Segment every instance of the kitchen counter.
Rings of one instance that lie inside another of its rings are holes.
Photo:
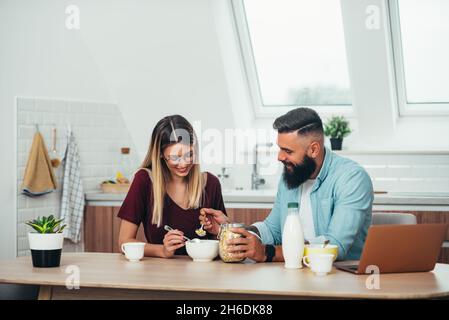
[[[423,192],[390,192],[388,193],[376,193],[374,197],[374,205],[378,205],[429,206],[449,206],[449,193]],[[247,205],[253,204],[262,205],[262,207],[270,207],[274,202],[276,194],[276,190],[260,190],[241,190],[223,191],[223,197],[225,204],[249,204]],[[127,194],[110,194],[98,192],[86,193],[86,201],[91,205],[103,205],[106,201],[108,206],[114,204],[120,206],[126,195]]]
[[[173,259],[145,258],[140,262],[128,262],[122,254],[98,253],[63,253],[60,268],[32,268],[31,257],[22,257],[7,261],[0,261],[0,283],[31,284],[40,286],[39,299],[142,299],[232,299],[327,298],[400,299],[436,298],[449,297],[449,264],[437,264],[433,272],[380,275],[380,289],[370,289],[366,287],[368,275],[355,275],[334,269],[328,276],[317,277],[307,268],[297,270],[285,269],[283,263],[263,263],[257,264],[248,260],[243,263],[226,264],[219,259],[209,263],[194,262],[188,257],[177,257]],[[75,275],[74,268],[80,268],[80,290],[70,290],[66,288],[66,280]]]

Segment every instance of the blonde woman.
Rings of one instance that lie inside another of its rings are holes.
[[[200,226],[200,209],[225,211],[219,180],[209,172],[201,173],[198,161],[198,153],[197,140],[192,125],[181,115],[166,116],[158,122],[152,133],[150,147],[141,168],[136,172],[129,191],[117,216],[122,219],[119,237],[119,244],[136,241],[136,237],[139,226],[143,225],[145,235],[148,242],[145,246],[145,256],[169,258],[176,254],[181,255],[186,255],[184,235],[190,238],[198,238],[194,231]],[[168,225],[174,229],[168,232],[164,230],[164,225]],[[207,233],[206,238],[214,238],[214,235]]]

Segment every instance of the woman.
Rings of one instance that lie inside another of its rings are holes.
[[[176,254],[186,255],[184,235],[190,238],[198,238],[195,231],[200,225],[200,209],[216,209],[226,212],[224,207],[219,180],[213,175],[209,173],[201,173],[198,162],[198,153],[197,140],[192,126],[185,118],[179,115],[173,115],[161,119],[153,130],[149,149],[142,165],[135,175],[129,191],[117,216],[122,219],[120,228],[119,245],[128,242],[135,242],[138,229],[142,223],[148,244],[145,245],[145,256],[151,256],[169,258]],[[168,232],[163,229],[166,224],[174,229]],[[215,238],[215,235],[208,233],[205,238]]]

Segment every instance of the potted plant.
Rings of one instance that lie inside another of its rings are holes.
[[[330,137],[331,146],[332,150],[341,150],[342,146],[343,138],[347,136],[351,133],[351,129],[349,127],[349,122],[342,116],[334,116],[325,123],[324,134]]]
[[[60,225],[63,219],[59,220],[52,215],[49,216],[35,219],[28,222],[26,224],[32,227],[36,232],[28,232],[29,245],[31,250],[33,266],[42,268],[49,267],[58,267],[60,264],[61,253],[63,245],[63,234],[62,232],[66,225]]]

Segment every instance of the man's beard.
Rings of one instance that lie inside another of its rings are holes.
[[[303,159],[302,163],[296,165],[290,162],[282,161],[283,165],[284,163],[283,179],[289,189],[297,188],[307,180],[308,180],[315,171],[317,166],[314,160],[308,156],[306,154]],[[291,165],[291,170],[287,169],[287,165]]]

